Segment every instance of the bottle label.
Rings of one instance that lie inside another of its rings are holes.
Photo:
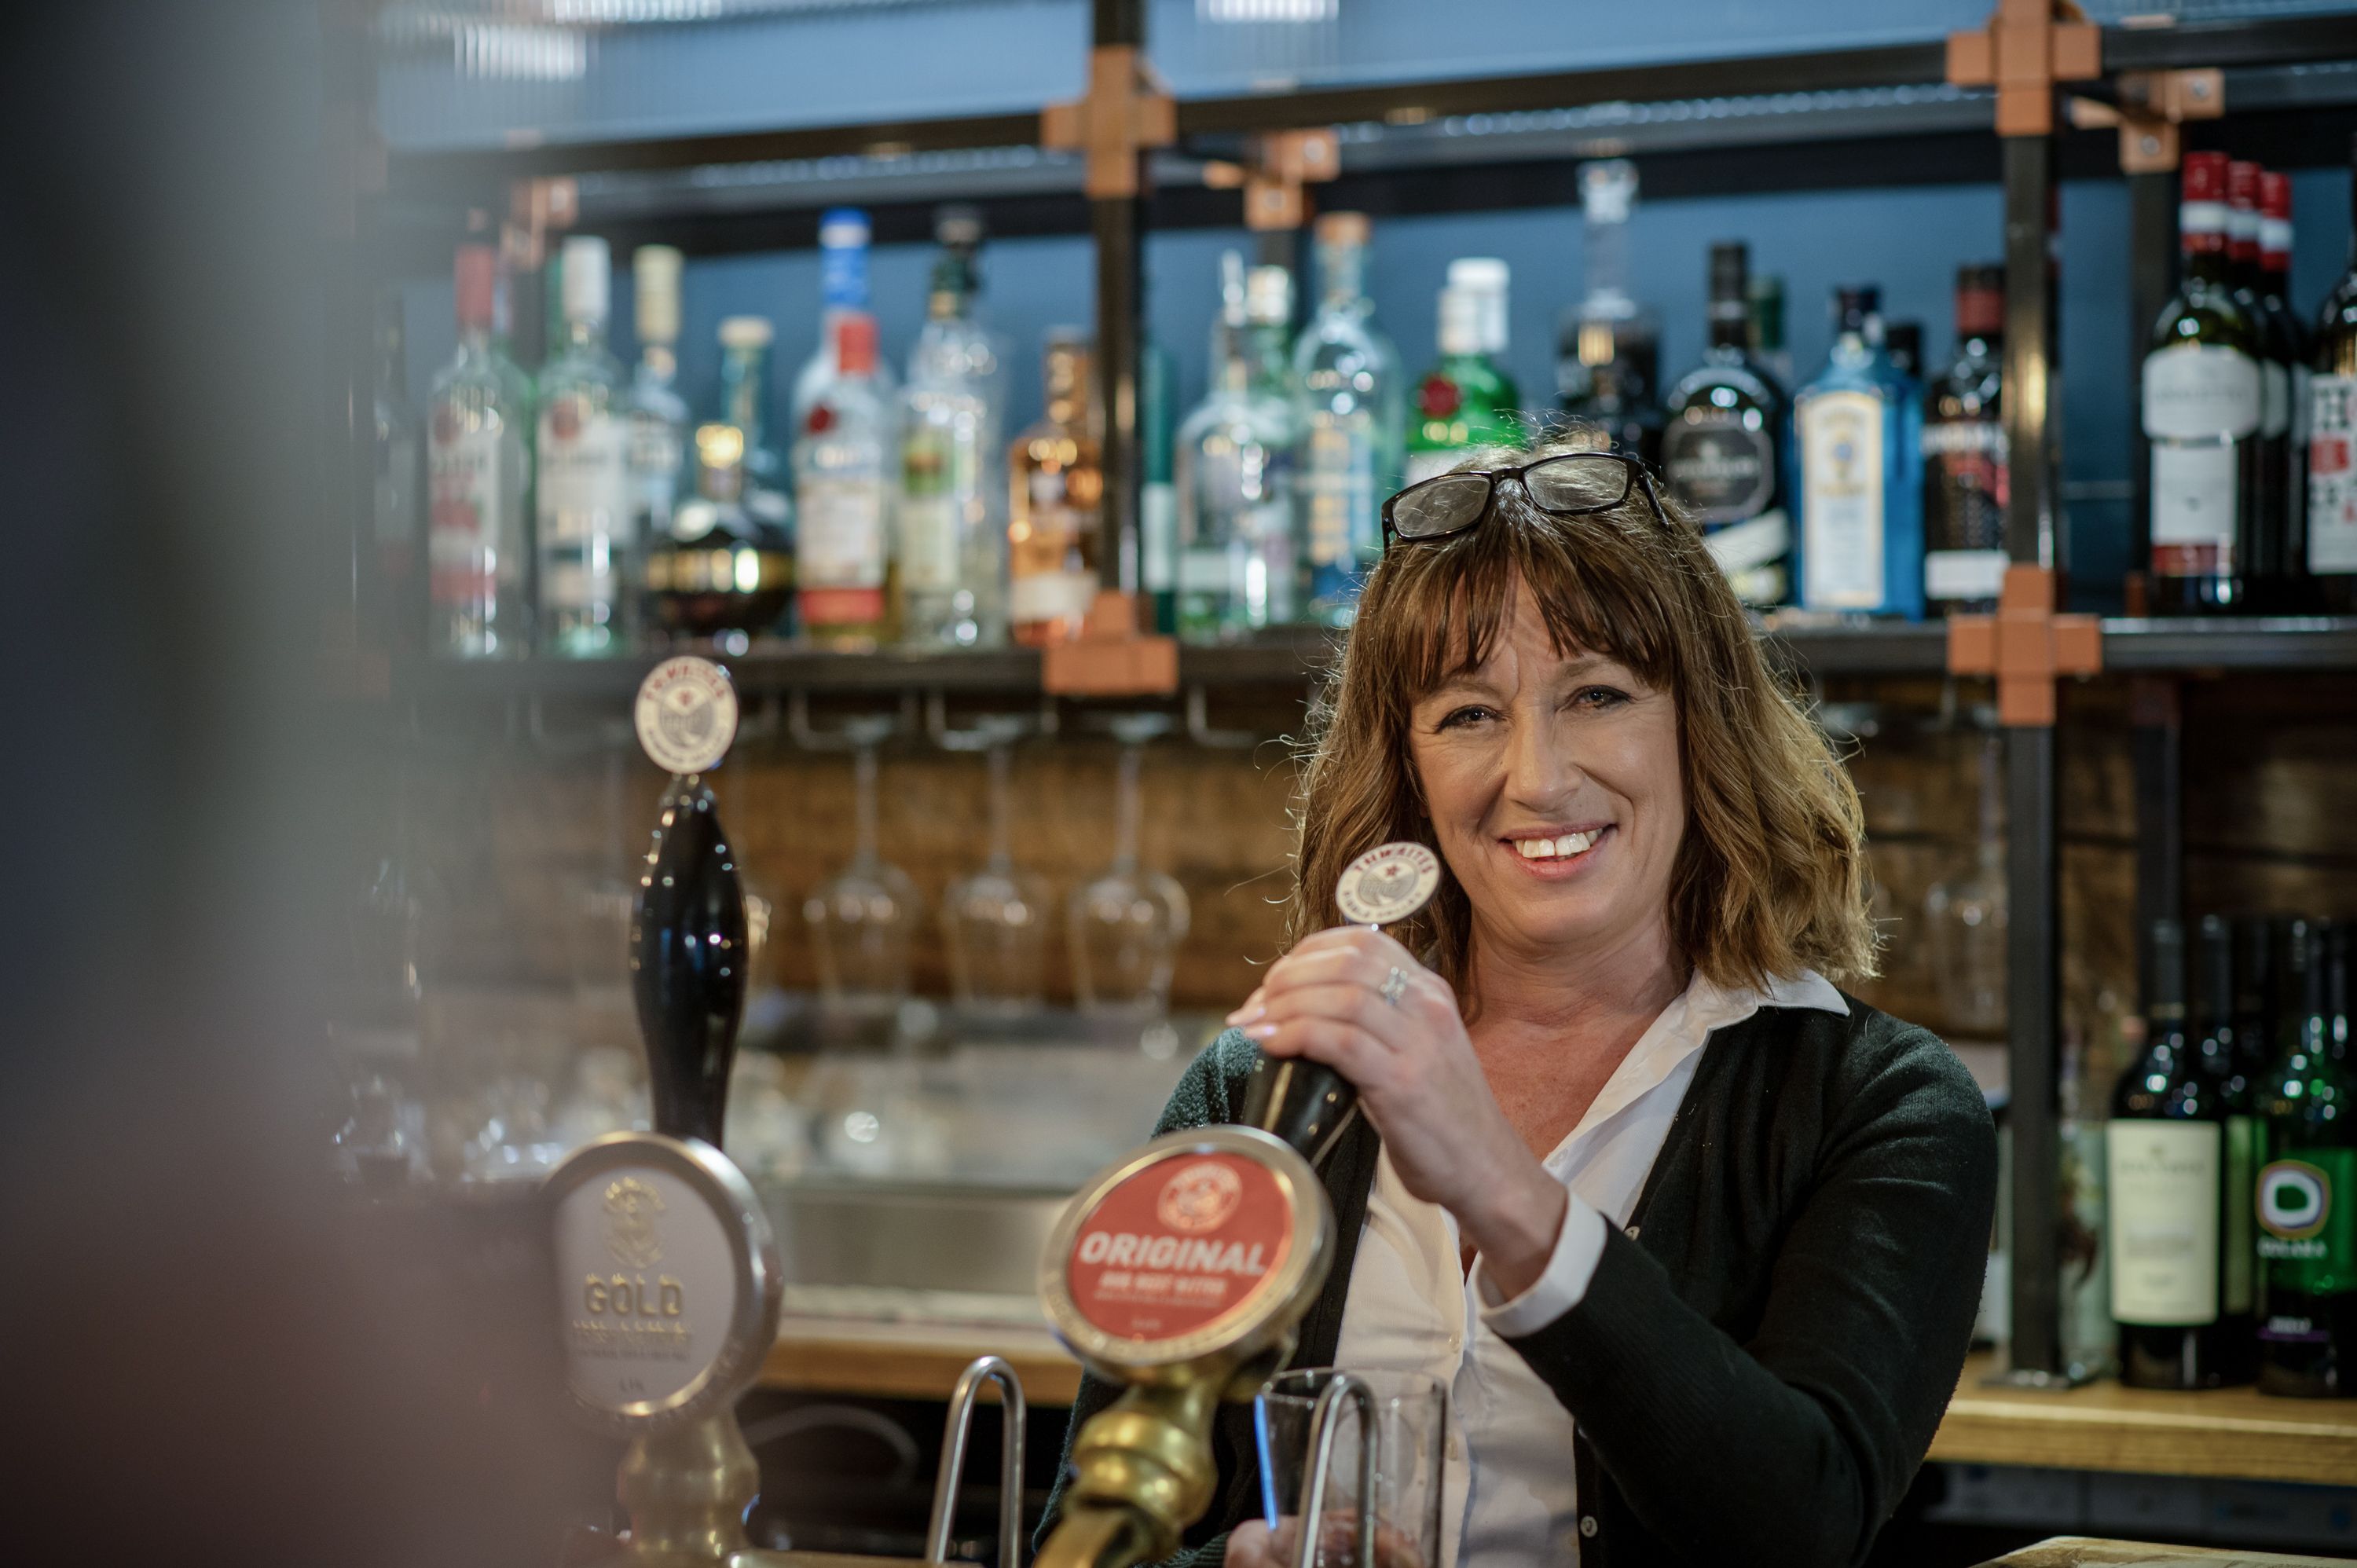
[[[1663,471],[1676,498],[1705,529],[1753,518],[1773,499],[1776,463],[1771,437],[1765,428],[1747,428],[1739,411],[1690,407],[1669,425],[1663,437]]]
[[[620,587],[618,556],[631,531],[627,428],[620,417],[597,411],[586,397],[559,395],[543,412],[539,428],[537,510],[542,566],[539,594],[543,605],[561,608],[587,608],[613,603]]]
[[[2194,576],[2229,574],[2234,569],[2234,541],[2240,498],[2238,447],[2232,442],[2179,445],[2157,441],[2151,447],[2151,538],[2154,573],[2162,576]]]
[[[2265,399],[2258,363],[2238,349],[2212,345],[2183,344],[2147,354],[2143,365],[2141,409],[2144,432],[2154,440],[2232,441],[2259,430]]]
[[[2278,361],[2268,360],[2262,367],[2262,408],[2259,433],[2265,439],[2283,438],[2288,432],[2291,424],[2290,398],[2291,390],[2289,367]]]
[[[1943,550],[1927,552],[1925,559],[1925,586],[1927,598],[1936,602],[1975,602],[1997,599],[2009,558],[2002,549]]]
[[[1177,505],[1175,487],[1169,481],[1147,481],[1142,486],[1140,500],[1141,575],[1144,587],[1150,593],[1168,593],[1173,588],[1176,575]]]
[[[2308,403],[2307,483],[2308,556],[2309,571],[2317,573],[2357,573],[2357,375],[2315,375],[2309,382]]]
[[[1803,404],[1800,416],[1803,475],[1803,604],[1811,609],[1876,610],[1884,606],[1884,401],[1869,392],[1836,391],[1815,394]]]
[[[1380,531],[1372,443],[1362,424],[1327,422],[1313,425],[1308,433],[1307,459],[1303,471],[1308,561],[1313,568],[1348,566],[1361,553],[1371,553]]]
[[[803,593],[801,601],[805,622],[824,625],[855,625],[881,619],[885,561],[883,486],[873,478],[805,477],[798,491],[797,581]]]
[[[2254,1195],[2257,1144],[2255,1119],[2248,1115],[2229,1115],[2226,1123],[2226,1174],[2223,1288],[2225,1314],[2241,1315],[2252,1311],[2255,1295]]]
[[[1786,603],[1790,593],[1789,557],[1792,535],[1788,514],[1781,507],[1741,521],[1706,530],[1705,543],[1739,600],[1750,606],[1770,607]]]
[[[2330,1294],[2357,1292],[2357,1147],[2291,1149],[2259,1170],[2256,1184],[2257,1251],[2269,1288],[2308,1294]]]
[[[525,571],[522,520],[503,515],[522,462],[519,446],[500,430],[475,430],[432,441],[429,456],[429,594],[434,604],[447,606],[475,606],[495,597],[500,590],[521,591]]]
[[[958,501],[949,494],[903,494],[895,511],[902,587],[909,593],[936,594],[952,592],[957,585]]]
[[[2216,1122],[2114,1120],[2107,1128],[2107,1196],[2112,1214],[2112,1316],[2122,1324],[2157,1326],[2196,1326],[2214,1322],[2220,1315],[2221,1214],[2224,1129]]]

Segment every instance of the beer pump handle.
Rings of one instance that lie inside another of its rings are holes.
[[[1240,1122],[1274,1134],[1315,1165],[1322,1159],[1357,1109],[1357,1090],[1332,1067],[1301,1058],[1263,1058],[1254,1066],[1244,1087]]]
[[[699,776],[675,779],[666,796],[635,899],[630,924],[630,960],[632,989],[647,1056],[655,1131],[721,1145],[729,1079],[747,990],[749,947],[743,886],[711,790]]]
[[[672,774],[632,906],[629,954],[631,985],[647,1058],[655,1132],[721,1145],[729,1079],[748,988],[750,950],[744,887],[705,774],[718,764],[735,736],[737,712],[734,690],[724,670],[700,659],[681,656],[656,667],[641,686],[635,716],[639,736],[650,757]]]

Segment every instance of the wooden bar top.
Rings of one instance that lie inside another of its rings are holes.
[[[2345,1559],[2282,1554],[2235,1549],[2226,1550],[2080,1537],[2056,1537],[1984,1563],[1980,1568],[2335,1568],[2349,1562]]]
[[[1984,1386],[1994,1359],[1985,1354],[1972,1357],[1930,1452],[1932,1460],[2357,1486],[2357,1401],[2300,1401],[2266,1397],[2245,1388],[2182,1394],[2126,1389],[2107,1382],[2067,1391],[2047,1392]],[[944,1399],[964,1367],[979,1354],[998,1353],[1015,1367],[1033,1404],[1068,1405],[1080,1383],[1078,1365],[1044,1327],[877,1323],[790,1316],[763,1369],[762,1385],[772,1389],[879,1397]]]

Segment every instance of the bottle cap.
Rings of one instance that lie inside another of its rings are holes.
[[[1591,161],[1582,166],[1578,175],[1583,210],[1587,220],[1597,222],[1626,222],[1639,188],[1637,166],[1628,159],[1615,158]]]
[[[718,328],[718,339],[724,349],[742,350],[766,349],[771,344],[774,335],[772,325],[767,318],[751,316],[734,316],[722,319]]]
[[[2227,199],[2232,207],[2238,209],[2256,209],[2260,179],[2260,166],[2253,162],[2236,159],[2228,162],[2226,184]]]
[[[1333,246],[1365,246],[1371,239],[1371,223],[1366,214],[1353,211],[1335,211],[1322,214],[1315,220],[1312,237],[1317,244]]]
[[[1839,286],[1834,292],[1835,318],[1837,330],[1847,332],[1866,332],[1869,320],[1879,313],[1879,291],[1878,285]]]
[[[2277,269],[2287,266],[2292,240],[2291,183],[2287,175],[2280,171],[2261,170],[2259,205],[2261,214],[2260,250]]]
[[[1441,290],[1438,298],[1438,341],[1443,355],[1456,356],[1474,354],[1483,351],[1481,299],[1478,292],[1448,285]]]
[[[1246,319],[1254,325],[1284,325],[1290,322],[1292,308],[1292,277],[1288,270],[1281,265],[1262,265],[1252,268],[1247,277],[1246,298]]]
[[[594,236],[570,236],[565,241],[562,250],[562,294],[564,316],[566,321],[602,324],[608,318],[610,301],[610,255],[607,241]]]
[[[1983,263],[1960,267],[1957,276],[1955,305],[1956,331],[1959,338],[1987,337],[2002,333],[2004,318],[2004,276],[2002,265]]]
[[[819,240],[823,249],[862,248],[868,243],[870,237],[869,220],[864,210],[851,208],[840,208],[825,210],[820,219]]]
[[[2259,243],[2260,220],[2257,209],[2259,191],[2259,166],[2254,163],[2235,159],[2228,165],[2227,187],[2229,209],[2227,225],[2231,252],[2238,263],[2255,260]]]
[[[877,325],[874,317],[865,312],[849,312],[836,322],[837,360],[845,375],[868,376],[875,372],[877,357]]]
[[[2182,161],[2181,189],[2183,201],[2190,203],[2224,202],[2227,199],[2228,156],[2221,152],[2195,152],[2184,155]]]
[[[639,247],[633,253],[632,263],[635,290],[634,328],[641,343],[669,345],[676,342],[680,328],[680,288],[683,268],[683,254],[674,247],[650,244]]]
[[[1378,927],[1406,919],[1424,908],[1437,889],[1441,867],[1438,856],[1429,846],[1410,840],[1384,843],[1358,856],[1347,865],[1338,882],[1336,896],[1338,909],[1351,923]]]
[[[639,689],[634,713],[635,726],[641,746],[657,765],[673,775],[701,774],[717,765],[732,743],[738,722],[738,702],[726,672],[713,662],[687,655],[667,660],[650,671]]]
[[[968,250],[979,249],[985,233],[985,220],[979,209],[967,204],[949,204],[936,209],[934,224],[934,236],[937,243],[948,248]]]
[[[498,277],[498,253],[492,246],[482,244],[462,244],[457,250],[454,267],[457,317],[460,327],[488,328],[493,325]]]

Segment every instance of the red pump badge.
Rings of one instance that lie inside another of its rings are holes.
[[[1276,1174],[1261,1162],[1234,1153],[1178,1150],[1137,1170],[1107,1191],[1081,1223],[1065,1263],[1071,1302],[1086,1323],[1105,1334],[1138,1343],[1175,1339],[1250,1307],[1277,1273],[1294,1242],[1294,1208]]]

